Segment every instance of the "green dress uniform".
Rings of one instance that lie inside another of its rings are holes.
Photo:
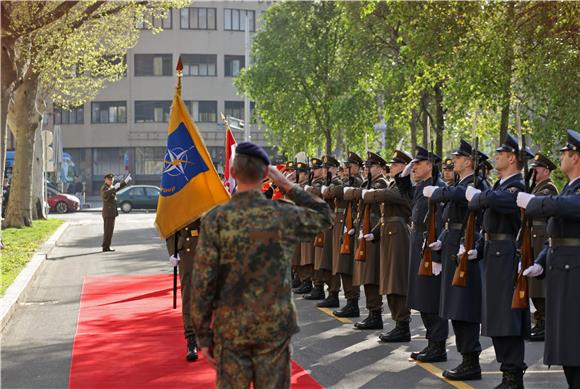
[[[116,192],[128,185],[125,181],[121,181],[118,189],[114,188],[114,186],[108,186],[106,183],[102,185],[100,192],[103,205],[102,208],[102,216],[104,224],[104,232],[102,244],[102,251],[112,251],[110,247],[115,224],[115,220],[118,215],[118,212],[116,200]],[[109,177],[112,175],[108,175],[105,177]]]
[[[286,194],[296,205],[283,201],[272,201],[267,199],[257,190],[235,193],[228,203],[215,208],[202,219],[200,237],[194,262],[193,275],[193,288],[192,319],[200,347],[210,347],[213,341],[213,352],[217,365],[217,388],[249,388],[251,383],[257,388],[290,388],[290,337],[299,330],[291,294],[291,280],[290,261],[296,242],[312,240],[319,232],[330,227],[332,223],[332,215],[327,204],[294,185]]]

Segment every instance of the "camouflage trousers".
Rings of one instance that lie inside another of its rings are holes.
[[[233,345],[227,342],[215,344],[214,351],[217,366],[217,389],[249,389],[252,383],[254,389],[279,389],[290,388],[291,376],[291,361],[290,336],[281,341],[261,344],[251,344]]]

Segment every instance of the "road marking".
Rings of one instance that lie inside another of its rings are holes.
[[[459,389],[475,389],[469,385],[462,381],[453,381],[449,380],[442,376],[442,370],[438,368],[430,363],[418,362],[417,360],[416,364],[424,369],[438,378],[455,387]]]
[[[330,308],[324,308],[318,307],[319,310],[333,318],[340,322],[344,324],[351,324],[354,322],[353,321],[347,318],[337,317],[336,316],[332,314],[332,312]]]

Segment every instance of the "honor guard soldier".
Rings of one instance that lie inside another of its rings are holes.
[[[532,189],[531,194],[538,196],[558,195],[558,191],[551,178],[551,172],[557,168],[553,162],[543,154],[537,153],[530,165],[530,170],[532,178]],[[529,281],[529,295],[536,309],[533,315],[535,324],[531,331],[529,340],[533,341],[544,341],[545,327],[545,298],[544,281],[532,277]],[[547,239],[546,232],[546,228],[547,218],[536,217],[532,219],[532,240],[534,257],[537,257],[542,250]]]
[[[361,188],[357,188],[347,191],[347,199],[359,202],[358,212],[355,224],[357,226],[358,234],[357,244],[355,248],[353,275],[353,283],[355,287],[363,285],[367,307],[369,314],[365,319],[354,324],[355,328],[363,330],[372,329],[383,329],[383,323],[381,315],[382,309],[382,298],[379,292],[380,249],[379,242],[373,235],[371,231],[372,227],[380,221],[380,204],[364,204],[362,194],[363,189],[382,189],[387,187],[388,183],[383,175],[382,168],[386,165],[386,161],[376,153],[367,152],[367,159],[365,163],[367,170],[367,180],[362,184]]]
[[[465,195],[469,203],[469,210],[483,210],[483,228],[485,232],[485,244],[483,248],[482,272],[483,276],[482,299],[482,325],[481,334],[492,338],[497,360],[501,365],[500,369],[503,374],[502,382],[497,388],[523,388],[523,375],[527,366],[524,361],[524,337],[529,333],[530,319],[528,309],[512,309],[512,300],[517,267],[517,255],[516,238],[521,226],[520,212],[516,202],[517,194],[525,189],[521,172],[524,162],[520,157],[520,149],[516,138],[507,133],[505,141],[496,151],[496,169],[500,178],[491,189],[481,191],[470,186],[466,190]]]
[[[178,266],[180,279],[182,306],[182,315],[184,327],[184,333],[187,343],[187,349],[186,360],[192,362],[198,359],[197,345],[190,314],[192,297],[191,284],[192,280],[193,260],[199,235],[200,220],[198,219],[169,237],[166,241],[167,249],[170,256],[169,260],[172,266]]]
[[[115,250],[110,247],[115,224],[115,220],[118,215],[116,196],[117,191],[125,187],[131,179],[131,175],[129,173],[123,181],[113,184],[114,174],[111,173],[104,176],[104,183],[100,190],[103,205],[102,208],[102,216],[104,224],[104,232],[102,244],[102,252],[111,252]]]
[[[460,244],[468,210],[468,203],[465,197],[466,187],[475,185],[474,176],[476,159],[486,159],[485,155],[474,150],[468,142],[461,140],[459,149],[453,152],[454,173],[460,177],[455,185],[445,187],[427,186],[423,189],[424,196],[436,202],[445,204],[443,215],[444,228],[437,241],[431,244],[432,250],[439,252],[442,269],[441,290],[439,316],[446,320],[451,320],[456,338],[457,351],[462,355],[462,362],[456,368],[444,371],[443,376],[451,380],[466,380],[481,379],[481,369],[479,363],[479,355],[482,349],[479,340],[481,316],[481,274],[476,250],[471,250],[468,254],[467,273],[467,281],[465,286],[454,286],[453,282],[458,264],[458,260],[466,249],[460,250]],[[473,231],[479,231],[481,220],[480,214],[474,215]],[[485,183],[478,179],[476,188],[482,191],[488,189]],[[480,153],[476,157],[475,152]]]
[[[448,334],[448,324],[446,320],[439,317],[439,310],[441,283],[441,266],[436,262],[432,261],[433,271],[433,276],[418,275],[418,270],[421,263],[425,237],[427,229],[426,219],[429,208],[428,198],[423,195],[423,188],[432,185],[443,188],[446,184],[439,178],[433,184],[433,172],[437,164],[441,162],[441,158],[417,145],[415,158],[411,162],[396,178],[397,185],[401,193],[411,199],[412,213],[411,217],[410,254],[410,260],[407,305],[411,308],[419,311],[426,330],[426,337],[429,343],[423,350],[411,353],[410,358],[424,362],[438,362],[447,360],[445,344]],[[435,230],[440,232],[441,206],[437,206],[435,218],[436,222]],[[412,185],[410,174],[411,170],[416,185]]]
[[[316,247],[315,249],[316,239],[305,243],[302,247],[303,249],[301,263],[304,263],[308,270],[307,271],[310,275],[313,281],[313,286],[310,291],[304,294],[303,298],[309,300],[325,300],[324,282],[319,271],[315,268],[316,264]],[[318,158],[314,158],[310,160],[311,171],[308,184],[303,188],[308,192],[322,199],[322,194],[321,190],[326,181],[326,177],[324,173],[322,160]],[[316,238],[320,238],[324,231],[320,231]],[[295,293],[301,292],[300,290]]]
[[[295,243],[312,239],[317,233],[330,227],[333,215],[325,202],[309,194],[285,178],[283,174],[269,164],[268,156],[263,149],[249,142],[244,142],[237,145],[232,172],[238,183],[237,190],[229,202],[210,211],[202,218],[199,241],[194,260],[192,291],[195,297],[192,304],[192,318],[201,351],[210,363],[217,368],[217,388],[226,388],[290,388],[291,376],[291,363],[290,346],[291,336],[299,330],[291,294],[290,256]],[[284,200],[272,201],[265,198],[260,191],[262,179],[268,177],[295,205]]]
[[[561,149],[560,162],[561,170],[570,180],[559,195],[536,196],[523,193],[518,194],[517,202],[519,206],[525,209],[526,215],[533,218],[548,218],[547,231],[548,241],[535,260],[535,264],[525,270],[523,274],[530,277],[544,277],[546,296],[544,365],[562,365],[569,387],[573,389],[580,389],[580,336],[578,331],[580,320],[580,311],[578,303],[580,295],[580,134],[572,130],[567,130],[567,144]]]
[[[335,228],[335,237],[338,232],[338,241],[334,242],[335,246],[333,253],[333,274],[340,275],[347,304],[343,307],[332,312],[334,316],[341,317],[356,317],[360,316],[359,304],[360,292],[360,287],[354,287],[352,278],[354,262],[355,230],[353,223],[358,210],[358,205],[356,201],[346,200],[346,192],[352,188],[360,188],[363,182],[361,171],[362,166],[364,162],[356,153],[350,152],[345,163],[345,172],[342,186],[332,186],[329,190],[336,197],[336,214],[337,216]]]
[[[443,180],[447,185],[452,185],[455,183],[456,179],[456,175],[454,171],[454,160],[451,158],[446,158],[443,162],[442,164]]]
[[[409,266],[409,231],[407,226],[411,212],[409,197],[401,195],[394,180],[389,182],[388,188],[376,190],[370,189],[364,193],[364,204],[380,203],[381,215],[380,221],[373,229],[371,234],[380,239],[380,250],[379,293],[386,296],[392,320],[397,324],[391,331],[379,334],[379,339],[384,342],[410,342],[410,310],[407,305],[408,278]],[[403,171],[407,164],[411,162],[412,156],[404,151],[396,150],[390,162],[390,175],[396,176]]]
[[[315,247],[315,271],[318,271],[322,279],[328,286],[328,296],[322,301],[317,304],[318,307],[325,308],[339,308],[340,275],[333,273],[333,254],[342,230],[342,226],[333,225],[331,229],[324,231],[324,235],[322,247]],[[342,181],[337,175],[337,170],[340,164],[334,157],[327,155],[322,158],[323,164],[323,173],[326,177],[326,182],[321,188],[321,193],[322,197],[329,205],[332,211],[335,212],[335,220],[339,220],[341,209],[335,207],[336,194],[339,192],[342,198]],[[338,186],[339,190],[334,189]]]

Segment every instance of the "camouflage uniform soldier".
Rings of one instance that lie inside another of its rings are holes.
[[[344,192],[350,188],[358,188],[362,185],[363,179],[360,173],[361,168],[364,162],[356,153],[349,153],[345,168],[347,172],[343,180],[343,185],[334,185],[328,190],[335,196],[337,221],[335,234],[337,234],[338,241],[333,243],[335,249],[333,251],[333,274],[339,274],[341,278],[345,296],[347,303],[343,308],[333,311],[333,314],[338,317],[356,317],[360,316],[360,312],[358,303],[360,296],[360,287],[353,286],[352,276],[353,270],[355,230],[353,223],[357,213],[358,205],[356,201],[346,201]],[[350,235],[350,244],[347,252],[341,253],[345,233]],[[346,207],[351,207],[351,222],[346,219],[348,215]],[[347,226],[350,222],[352,228],[347,231]]]
[[[169,260],[172,266],[178,266],[180,279],[182,304],[182,315],[184,327],[184,335],[187,341],[187,350],[186,359],[191,362],[198,359],[197,346],[195,335],[190,314],[192,297],[191,288],[193,261],[198,240],[200,223],[198,219],[192,223],[168,238],[166,241],[168,252],[170,256]]]
[[[531,171],[534,176],[535,185],[530,193],[537,196],[543,196],[558,195],[558,190],[550,178],[551,172],[557,168],[555,164],[542,154],[537,153],[530,165]],[[532,278],[529,281],[529,294],[536,310],[534,313],[535,326],[531,330],[530,341],[544,341],[545,329],[545,293],[543,280]],[[532,236],[534,257],[538,256],[542,250],[547,239],[546,232],[547,218],[535,217],[532,221],[532,227],[533,231]]]
[[[238,190],[229,202],[210,211],[202,220],[199,243],[194,261],[193,283],[192,287],[195,297],[192,306],[192,315],[194,327],[202,353],[217,370],[217,388],[257,388],[289,388],[291,367],[290,346],[291,336],[298,331],[295,309],[291,297],[290,259],[296,242],[310,239],[331,225],[332,217],[328,205],[293,184],[269,164],[268,156],[262,148],[244,141],[237,146],[232,172],[238,183]],[[285,201],[270,201],[260,193],[261,181],[267,175],[297,206]]]

